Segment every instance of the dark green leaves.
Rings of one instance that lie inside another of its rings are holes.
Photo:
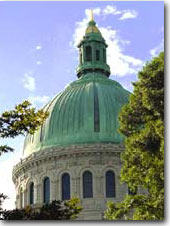
[[[26,135],[24,134],[29,133],[33,134],[39,126],[41,126],[48,115],[48,113],[43,111],[44,110],[40,110],[36,112],[35,108],[31,107],[31,105],[28,101],[24,101],[23,103],[16,106],[14,110],[9,111],[5,111],[0,117],[0,138],[14,138],[19,135]],[[14,149],[6,145],[0,145],[0,156],[4,153],[10,152],[14,151]],[[0,211],[1,209],[2,202],[5,197],[2,193],[0,196]],[[21,211],[19,214],[23,215],[22,214]],[[3,212],[1,211],[0,215]],[[17,209],[16,212],[18,211]]]
[[[13,152],[14,150],[14,149],[6,145],[1,145],[0,148],[0,157],[2,153]]]
[[[126,182],[128,186],[132,191],[138,188],[145,193],[141,195],[139,194],[132,196],[127,196],[122,203],[114,204],[109,204],[108,209],[105,213],[106,219],[121,219],[119,218],[127,219],[129,218],[135,220],[163,220],[164,216],[164,121],[163,123],[164,115],[164,53],[160,53],[159,57],[156,57],[146,64],[142,71],[138,73],[139,79],[134,85],[134,92],[130,97],[129,102],[122,110],[119,117],[120,126],[119,130],[125,137],[125,150],[122,157],[123,166],[121,172],[121,178],[122,182]]]
[[[72,199],[66,202],[63,202],[59,200],[55,200],[48,204],[46,204],[36,210],[37,209],[33,209],[29,206],[28,206],[24,209],[18,209],[6,211],[3,211],[2,218],[4,220],[64,220],[73,219],[77,218],[78,215],[82,209],[82,207],[78,205],[79,203],[79,199],[75,198],[72,198]]]
[[[40,110],[36,112],[35,108],[30,107],[31,105],[28,101],[24,101],[23,103],[16,106],[14,110],[4,112],[1,116],[0,119],[0,137],[5,138],[11,137],[12,138],[19,135],[23,135],[26,133],[34,133],[36,129],[40,126],[48,115],[47,112],[42,111],[44,110]]]

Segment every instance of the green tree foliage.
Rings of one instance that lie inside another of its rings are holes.
[[[48,113],[41,110],[36,111],[36,109],[30,106],[32,105],[27,101],[24,101],[24,102],[16,106],[14,110],[6,111],[0,116],[0,138],[14,138],[19,135],[26,135],[24,134],[29,133],[33,134],[36,130],[44,121],[48,115]],[[4,153],[10,152],[15,150],[13,148],[8,146],[9,145],[0,145],[0,156]],[[2,207],[2,202],[8,197],[0,193],[0,214],[2,214],[3,209],[2,211],[1,205]]]
[[[44,205],[36,210],[28,205],[25,209],[3,210],[2,207],[2,202],[8,197],[3,194],[0,194],[0,219],[3,220],[62,220],[73,219],[77,217],[82,208],[81,206],[78,206],[79,201],[76,197],[66,202],[56,201],[56,200],[51,203]],[[28,101],[24,101],[23,103],[16,106],[14,110],[4,112],[0,117],[0,138],[14,138],[19,135],[24,135],[27,133],[33,134],[42,124],[47,117],[48,113],[42,110],[36,111],[34,107],[33,109]],[[13,150],[13,148],[6,145],[0,145],[0,154],[8,152]]]
[[[78,215],[82,209],[82,207],[78,205],[79,203],[79,199],[75,198],[71,199],[71,200],[63,202],[58,200],[58,201],[55,200],[48,204],[43,205],[42,207],[36,210],[28,206],[24,209],[17,209],[13,210],[3,211],[2,218],[2,220],[64,220],[73,219],[77,218]]]
[[[36,111],[35,108],[31,107],[31,105],[28,101],[24,101],[23,103],[16,106],[14,110],[9,111],[5,111],[0,117],[0,138],[14,138],[19,135],[26,135],[24,134],[29,133],[33,134],[35,131],[43,122],[48,115],[48,113],[41,110]],[[10,152],[8,151],[13,151],[13,148],[6,145],[1,145],[0,148],[0,155],[3,153]]]
[[[160,56],[154,58],[144,66],[143,70],[138,74],[139,80],[134,85],[134,91],[130,98],[129,103],[123,107],[119,117],[120,125],[120,131],[125,137],[125,150],[122,157],[123,166],[121,172],[121,178],[122,182],[126,182],[132,192],[136,190],[136,189],[146,191],[135,195],[127,195],[122,202],[117,204],[111,203],[108,204],[108,208],[105,212],[105,218],[111,220],[121,219],[144,220],[164,220],[164,122],[164,54],[163,52],[158,55]]]

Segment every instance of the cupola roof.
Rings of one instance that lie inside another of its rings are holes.
[[[98,28],[97,28],[95,20],[94,22],[93,12],[91,9],[91,17],[89,23],[88,22],[88,27],[86,29],[85,34],[88,34],[93,33],[101,35],[101,33]]]

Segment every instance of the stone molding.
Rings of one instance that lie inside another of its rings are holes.
[[[26,172],[28,168],[36,167],[40,165],[44,162],[62,159],[69,159],[70,157],[74,157],[75,159],[80,156],[84,156],[101,155],[111,155],[122,152],[124,150],[124,146],[121,144],[103,144],[99,144],[79,145],[75,145],[67,147],[61,147],[51,148],[38,151],[40,152],[35,152],[23,159],[21,159],[19,163],[14,166],[12,174],[12,178],[14,183],[16,183],[16,178],[20,175]]]
[[[71,197],[77,197],[79,198],[84,209],[80,215],[80,219],[86,219],[90,211],[94,213],[94,219],[102,219],[103,212],[106,208],[107,201],[120,201],[126,193],[127,189],[125,185],[121,185],[119,179],[121,167],[120,154],[124,149],[123,145],[109,144],[89,144],[91,145],[73,146],[65,148],[59,148],[44,150],[32,154],[18,163],[13,170],[13,180],[16,186],[17,195],[16,198],[16,207],[19,208],[23,207],[20,200],[24,199],[22,202],[25,206],[29,204],[29,186],[31,182],[34,182],[35,188],[35,195],[34,197],[35,207],[43,205],[43,181],[45,177],[50,177],[50,200],[61,200],[62,186],[61,182],[62,174],[65,173],[69,173],[70,177],[70,185]],[[83,198],[83,185],[82,174],[87,170],[91,170],[93,177],[93,198]],[[116,198],[106,198],[105,181],[105,175],[108,170],[112,170],[115,174],[116,194]]]

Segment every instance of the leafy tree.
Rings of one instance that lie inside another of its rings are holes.
[[[120,125],[120,131],[125,137],[125,150],[122,157],[123,166],[121,172],[121,178],[122,182],[126,182],[132,192],[137,189],[144,192],[139,192],[135,195],[127,195],[121,203],[109,203],[108,208],[105,212],[105,218],[111,220],[121,219],[144,220],[164,220],[164,122],[164,54],[163,52],[158,55],[160,56],[154,58],[144,66],[143,70],[138,74],[139,80],[134,85],[134,91],[130,98],[129,103],[123,107],[119,117]]]
[[[6,111],[0,116],[0,137],[3,138],[14,138],[19,135],[26,135],[24,134],[29,133],[33,134],[35,131],[43,122],[48,115],[48,113],[43,111],[44,110],[39,110],[36,112],[35,108],[31,107],[31,105],[28,101],[24,101],[23,103],[16,106],[14,110]],[[13,148],[6,145],[1,145],[0,148],[0,155],[3,153],[10,152],[8,151],[13,151]]]
[[[73,219],[77,217],[82,208],[81,206],[78,206],[79,201],[76,197],[70,200],[63,203],[62,201],[56,200],[51,203],[44,205],[40,208],[36,210],[28,206],[24,209],[4,210],[2,208],[2,202],[8,197],[3,194],[0,194],[0,219],[3,220],[62,220]],[[24,101],[23,103],[16,106],[14,110],[4,112],[0,118],[0,138],[14,138],[19,135],[24,135],[27,133],[33,134],[37,129],[44,121],[48,115],[48,113],[42,110],[36,111],[34,107],[33,109],[28,101]],[[14,151],[13,148],[6,145],[0,145],[0,157],[2,153],[6,153],[10,151]]]
[[[31,105],[28,101],[24,101],[24,102],[16,106],[14,110],[6,111],[0,116],[0,138],[14,138],[19,135],[26,135],[24,134],[29,133],[33,134],[39,126],[43,123],[45,119],[48,115],[48,113],[41,110],[36,111],[35,108],[31,107]],[[8,146],[9,145],[0,145],[0,156],[4,153],[10,152],[15,150],[13,148]],[[2,214],[2,210],[1,205],[2,207],[2,202],[8,197],[0,193],[0,215]]]
[[[79,199],[75,198],[71,199],[71,200],[63,202],[58,200],[58,201],[55,200],[48,204],[43,205],[40,209],[36,210],[28,206],[24,209],[19,209],[4,211],[2,215],[2,219],[5,220],[65,220],[78,218],[77,217],[82,208],[81,206],[78,206],[79,202]]]

